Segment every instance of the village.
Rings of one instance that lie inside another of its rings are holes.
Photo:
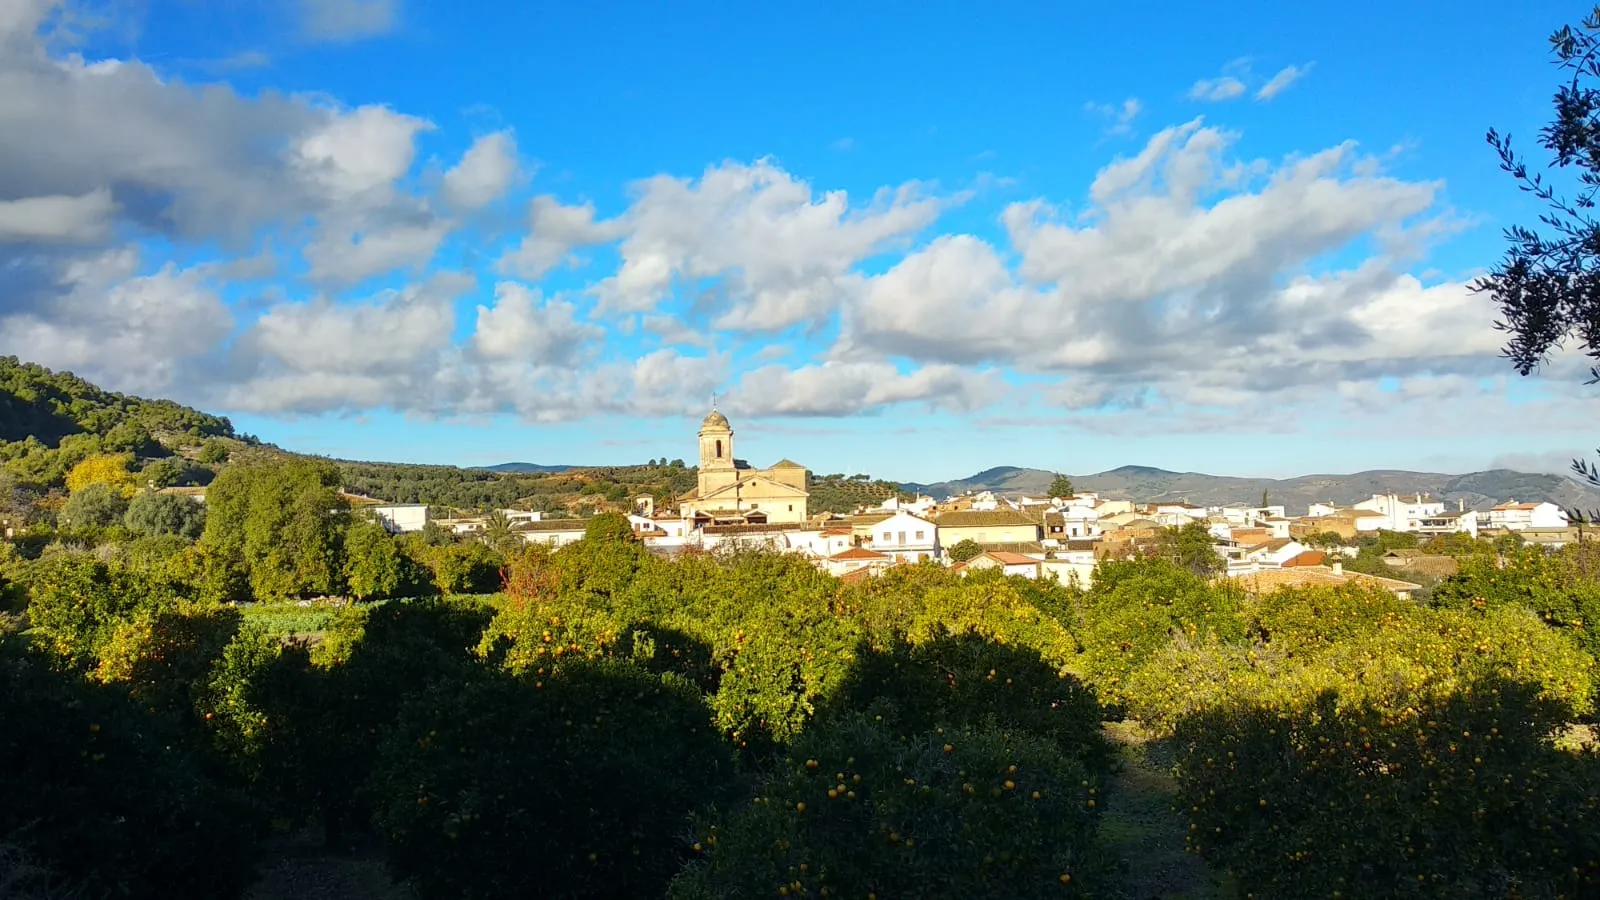
[[[893,497],[850,514],[807,512],[807,469],[787,459],[761,470],[734,456],[734,430],[725,415],[715,409],[700,423],[698,485],[669,508],[659,508],[652,497],[638,497],[628,518],[642,544],[659,555],[756,549],[799,555],[833,575],[850,580],[868,578],[897,566],[931,562],[966,572],[997,569],[1006,574],[1088,585],[1099,560],[1133,555],[1151,549],[1169,529],[1202,524],[1219,558],[1218,571],[1263,591],[1294,584],[1340,584],[1360,580],[1404,596],[1419,586],[1399,576],[1427,568],[1427,555],[1413,550],[1390,554],[1397,578],[1344,571],[1343,559],[1354,556],[1359,538],[1382,531],[1431,536],[1461,534],[1473,537],[1514,533],[1527,542],[1557,547],[1581,538],[1560,507],[1551,502],[1509,502],[1478,511],[1417,495],[1380,494],[1348,506],[1319,502],[1292,518],[1283,505],[1200,506],[1181,501],[1142,503],[1084,492],[1062,497],[999,496],[991,492],[945,497]],[[531,544],[559,547],[583,538],[587,523],[584,519],[546,518],[539,512],[501,510],[512,531]],[[395,532],[420,531],[432,521],[464,537],[483,530],[484,517],[431,520],[427,505],[369,504],[365,510]]]

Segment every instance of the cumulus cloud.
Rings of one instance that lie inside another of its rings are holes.
[[[567,206],[551,195],[540,195],[529,203],[529,230],[516,247],[500,258],[496,266],[501,273],[536,280],[569,259],[575,249],[616,241],[624,232],[624,223],[619,220],[596,222],[596,208],[590,203]]]
[[[921,367],[903,373],[887,362],[829,362],[792,369],[774,365],[759,368],[745,374],[727,400],[730,411],[755,416],[844,416],[897,404],[920,403],[931,409],[970,412],[995,399],[1003,389],[996,372],[941,364]]]
[[[811,187],[765,159],[751,165],[727,163],[707,169],[697,181],[658,175],[635,186],[635,201],[620,219],[622,263],[616,274],[600,283],[596,291],[607,309],[625,312],[649,312],[668,296],[677,280],[723,279],[726,304],[713,323],[718,328],[737,331],[769,331],[823,319],[856,287],[853,266],[931,224],[941,209],[941,201],[926,196],[916,183],[879,191],[865,207],[855,207],[843,190],[815,195]]]
[[[0,310],[0,334],[5,337],[0,352],[22,353],[30,360],[56,368],[65,368],[124,390],[157,393],[183,387],[178,381],[195,361],[212,353],[233,328],[233,317],[200,269],[181,269],[169,263],[149,275],[139,275],[141,260],[137,251],[125,248],[72,262],[62,272],[50,304],[34,309]]]
[[[476,328],[471,340],[473,349],[482,357],[488,359],[519,359],[554,365],[571,365],[584,357],[587,344],[604,336],[604,328],[577,320],[577,306],[564,300],[542,298],[538,290],[516,282],[501,282],[495,286],[495,302],[493,306],[478,306]]]
[[[1387,178],[1350,144],[1275,162],[1227,158],[1236,136],[1194,121],[1154,135],[1140,154],[1108,164],[1089,186],[1089,206],[1068,212],[1042,202],[1015,203],[1001,213],[1017,263],[1010,267],[999,249],[971,235],[942,236],[867,282],[848,310],[835,357],[856,360],[895,355],[927,363],[994,364],[1066,379],[1062,387],[1042,394],[1075,409],[1110,404],[1151,391],[1168,403],[1230,407],[1304,388],[1319,390],[1334,382],[1429,372],[1471,375],[1492,369],[1496,334],[1484,326],[1480,300],[1460,282],[1423,283],[1380,257],[1351,270],[1319,270],[1319,264],[1378,230],[1401,231],[1427,221],[1440,185]]]
[[[78,196],[38,196],[0,202],[0,242],[45,241],[59,241],[73,243],[97,243],[105,239],[108,234],[115,208],[109,189],[101,187]]]
[[[1312,64],[1308,63],[1303,66],[1291,65],[1282,68],[1257,90],[1254,98],[1259,101],[1271,100],[1284,91],[1310,71]]]
[[[440,192],[446,204],[455,208],[471,210],[480,208],[500,198],[511,185],[517,173],[516,147],[514,138],[509,131],[500,131],[478,138],[463,156],[458,164],[445,173]]]

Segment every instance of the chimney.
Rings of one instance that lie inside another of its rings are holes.
[[[1464,513],[1464,498],[1458,498],[1458,511]]]
[[[1342,561],[1334,561],[1332,564],[1332,571],[1335,576],[1343,576],[1343,568]]]

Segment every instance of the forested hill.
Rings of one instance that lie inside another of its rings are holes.
[[[130,466],[141,461],[160,460],[179,455],[198,457],[210,441],[212,461],[217,461],[239,445],[256,443],[253,438],[236,436],[231,421],[167,400],[152,400],[107,391],[69,372],[58,372],[11,357],[0,357],[0,475],[44,488],[60,485],[69,469],[89,458],[108,454],[123,455]],[[182,466],[168,465],[158,480],[183,482],[187,477]]]
[[[77,434],[94,434],[121,444],[133,443],[134,431],[155,439],[186,437],[197,443],[208,437],[235,437],[229,419],[209,414],[166,400],[151,400],[107,391],[69,372],[55,372],[36,364],[20,362],[16,357],[0,357],[0,442],[24,441],[30,436],[48,447],[58,447],[62,438]]]

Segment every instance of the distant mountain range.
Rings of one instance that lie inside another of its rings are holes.
[[[1258,504],[1264,490],[1271,504],[1285,505],[1290,515],[1301,515],[1312,502],[1328,502],[1345,505],[1370,498],[1374,494],[1420,492],[1452,505],[1462,502],[1468,508],[1482,509],[1509,501],[1552,501],[1566,508],[1600,509],[1600,491],[1569,477],[1498,469],[1459,475],[1391,470],[1374,470],[1342,475],[1318,474],[1286,479],[1251,478],[1175,472],[1143,466],[1125,466],[1097,474],[1069,476],[1078,490],[1095,492],[1109,498],[1145,502],[1186,500],[1199,505]],[[931,484],[902,483],[903,490],[921,492],[939,498],[971,491],[987,490],[1005,494],[1043,495],[1056,474],[1047,470],[999,466],[962,479]]]
[[[509,462],[491,466],[481,467],[472,467],[492,472],[514,474],[537,473],[559,473],[582,467],[569,465],[545,465],[523,462]]]

